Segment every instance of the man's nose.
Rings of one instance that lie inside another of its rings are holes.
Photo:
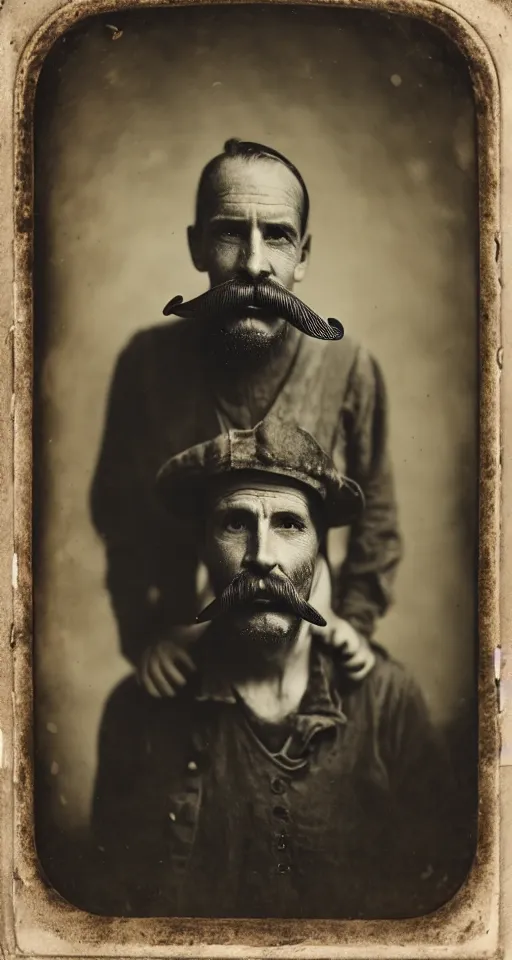
[[[258,525],[258,529],[254,531],[247,545],[247,549],[245,559],[245,567],[257,573],[265,574],[270,572],[276,565],[276,559],[272,550],[270,532],[266,523],[263,521]]]
[[[268,258],[268,252],[260,229],[254,224],[247,240],[243,258],[242,267],[243,271],[251,280],[255,280],[267,277],[271,274],[271,269]]]

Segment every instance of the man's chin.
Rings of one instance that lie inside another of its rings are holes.
[[[238,354],[243,350],[246,354],[263,355],[282,342],[287,335],[288,325],[286,320],[279,318],[264,318],[256,316],[246,316],[232,321],[219,328],[219,339],[223,345],[225,350],[234,354]]]
[[[260,611],[245,615],[237,614],[233,621],[234,629],[241,639],[266,647],[280,647],[289,643],[297,634],[301,620],[293,614],[275,611]]]

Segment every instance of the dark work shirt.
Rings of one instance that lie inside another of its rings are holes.
[[[200,326],[189,320],[148,329],[136,335],[119,357],[111,388],[105,430],[91,495],[93,521],[105,544],[107,557],[107,581],[125,656],[137,665],[143,650],[174,624],[193,622],[196,612],[197,549],[190,531],[171,520],[155,496],[155,475],[165,460],[190,446],[217,436],[226,426],[226,408],[212,386],[200,337]],[[346,558],[332,566],[334,611],[367,636],[372,636],[375,618],[383,614],[392,600],[392,585],[401,550],[392,477],[387,448],[387,405],[381,370],[365,350],[346,337],[342,341],[325,343],[302,336],[293,362],[268,412],[305,427],[333,458],[338,469],[354,478],[364,490],[367,505],[360,521],[351,529]],[[231,422],[237,413],[231,405]]]
[[[451,772],[440,737],[431,724],[421,695],[402,667],[378,651],[376,667],[360,686],[350,686],[337,666],[336,655],[312,645],[309,685],[296,714],[272,733],[271,725],[257,719],[206,665],[192,684],[174,700],[154,701],[130,680],[122,684],[109,700],[102,723],[93,816],[96,841],[104,856],[102,868],[111,900],[104,911],[121,915],[313,918],[378,918],[422,915],[447,901],[462,880],[466,865],[453,844],[454,796]]]

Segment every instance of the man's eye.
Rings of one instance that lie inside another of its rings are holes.
[[[246,529],[246,525],[242,519],[230,518],[225,521],[224,525],[224,529],[228,532],[233,533],[237,533],[241,532]]]
[[[240,231],[235,228],[237,227],[230,227],[226,225],[219,225],[214,231],[214,235],[216,239],[226,242],[231,242],[240,239]]]
[[[281,227],[277,225],[267,225],[265,232],[265,238],[270,241],[277,242],[290,242],[290,238],[287,232]]]
[[[296,530],[300,531],[304,530],[304,523],[300,519],[293,517],[285,517],[280,520],[279,525],[282,529],[289,530]]]

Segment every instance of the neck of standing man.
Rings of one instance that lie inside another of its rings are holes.
[[[244,357],[241,352],[228,360],[222,351],[208,350],[208,360],[210,377],[217,402],[221,413],[226,417],[229,424],[239,429],[248,429],[252,427],[267,415],[287,378],[295,359],[303,334],[287,323],[286,334],[282,340],[256,355]]]

